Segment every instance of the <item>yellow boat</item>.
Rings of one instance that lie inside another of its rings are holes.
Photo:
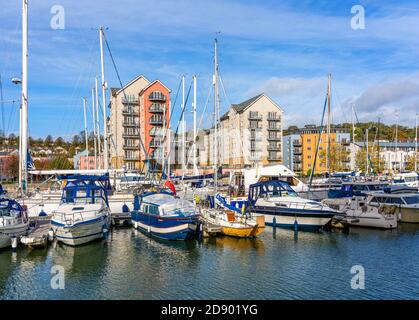
[[[206,210],[202,215],[203,219],[213,224],[219,225],[221,228],[221,232],[223,235],[242,238],[250,238],[255,237],[264,232],[265,228],[265,221],[264,216],[251,217],[247,217],[244,215],[238,215],[233,211],[221,209],[219,210],[213,210]]]

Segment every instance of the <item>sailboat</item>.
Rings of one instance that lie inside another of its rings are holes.
[[[221,232],[223,235],[246,238],[255,237],[262,233],[265,229],[264,216],[256,217],[251,216],[249,212],[245,213],[228,204],[225,199],[218,192],[218,180],[219,172],[218,168],[219,154],[219,129],[220,113],[219,111],[220,107],[218,85],[218,81],[219,77],[218,72],[218,63],[217,48],[218,42],[215,38],[214,63],[214,79],[213,83],[214,89],[214,113],[215,117],[214,132],[214,185],[213,208],[202,209],[201,218],[205,224],[216,225],[221,227]]]

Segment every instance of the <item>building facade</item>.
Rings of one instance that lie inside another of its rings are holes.
[[[109,140],[110,160],[112,168],[119,169],[124,167],[128,170],[140,170],[147,160],[153,159],[164,154],[165,150],[161,150],[161,141],[167,127],[169,127],[170,107],[170,89],[165,86],[161,81],[157,80],[151,82],[141,75],[140,75],[122,88],[111,88],[110,115],[108,120]]]
[[[282,163],[282,129],[283,109],[266,95],[263,93],[254,97],[239,104],[233,104],[228,111],[221,117],[217,134],[218,138],[217,140],[214,128],[207,130],[200,131],[198,135],[197,142],[199,165],[202,167],[214,166],[215,162],[224,167],[234,168],[249,167],[257,164],[261,165],[265,165]],[[214,155],[218,153],[218,160]],[[218,140],[218,148],[215,147]]]
[[[326,160],[326,156],[328,145],[330,146],[330,163],[339,164],[339,169],[343,171],[351,170],[350,145],[350,134],[348,130],[344,128],[332,126],[329,135],[325,132],[326,128],[321,128],[314,125],[307,125],[303,128],[297,129],[284,137],[284,164],[293,171],[298,174],[306,174],[310,172],[314,169],[315,173],[321,174],[327,172]],[[316,161],[315,163],[317,145],[319,144],[319,148]],[[327,141],[329,136],[330,142]]]

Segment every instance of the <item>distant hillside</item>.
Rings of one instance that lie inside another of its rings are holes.
[[[367,128],[369,128],[369,140],[372,141],[379,138],[381,140],[387,140],[391,141],[395,140],[396,126],[395,124],[391,125],[387,125],[382,123],[378,124],[377,122],[367,122],[365,123],[360,123],[356,124],[355,129],[355,140],[360,141],[365,141],[366,137],[365,133]],[[398,129],[398,140],[401,141],[410,140],[414,140],[415,136],[415,128],[411,128],[399,125],[397,131]],[[333,126],[338,126],[343,127],[348,129],[351,135],[352,140],[352,123],[340,123]],[[289,126],[288,129],[284,129],[283,135],[287,135],[298,127],[294,125],[295,126]]]

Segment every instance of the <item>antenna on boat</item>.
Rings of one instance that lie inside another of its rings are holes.
[[[84,118],[84,122],[85,140],[86,148],[87,158],[87,160],[89,156],[88,141],[87,123],[86,110],[86,98],[83,97],[82,99],[83,101]]]
[[[96,127],[95,108],[95,88],[92,88],[92,93],[91,91],[92,97],[92,113],[93,127],[93,131],[94,149],[94,153],[95,165],[95,169],[97,166],[97,150],[96,131]]]

